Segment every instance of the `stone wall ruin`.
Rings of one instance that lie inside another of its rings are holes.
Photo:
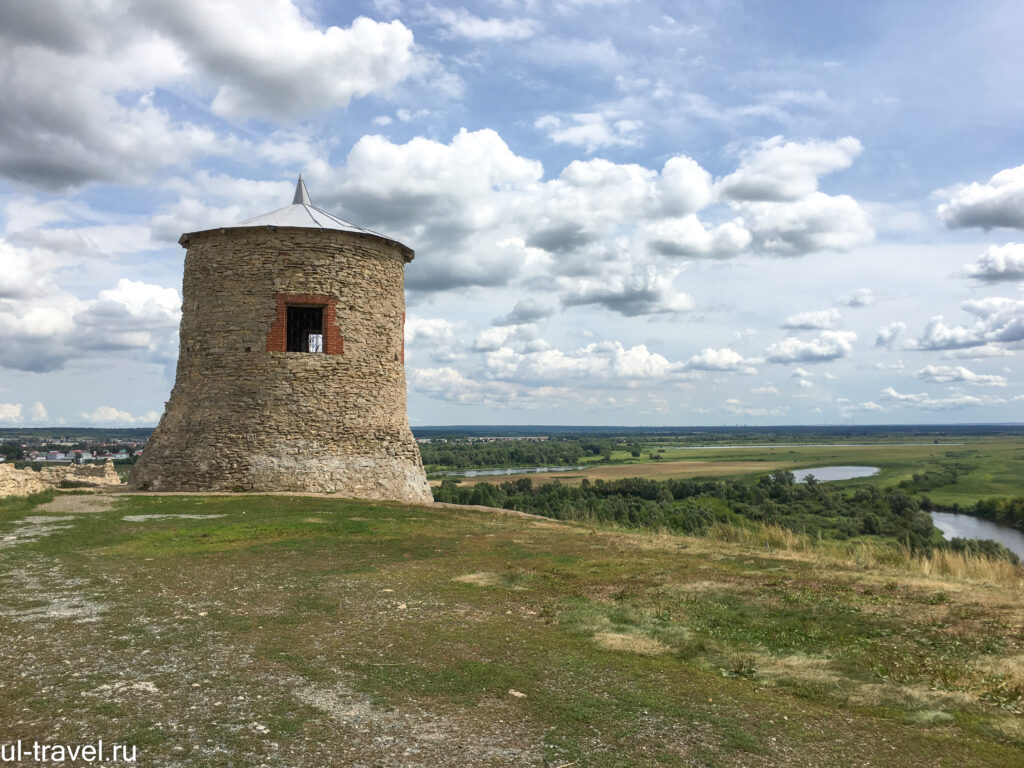
[[[54,488],[97,487],[120,486],[122,482],[111,460],[107,459],[103,464],[63,464],[52,466],[44,466],[37,471],[31,468],[18,469],[11,463],[0,463],[0,497],[11,496],[24,496],[42,492]]]

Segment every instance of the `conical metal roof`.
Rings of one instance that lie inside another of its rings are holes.
[[[292,204],[270,212],[228,226],[215,228],[216,230],[249,227],[269,227],[274,228],[285,227],[343,231],[374,237],[401,246],[406,263],[411,261],[414,255],[413,250],[385,235],[354,225],[312,205],[308,191],[300,174]],[[178,242],[186,247],[190,237],[196,233],[185,233]]]

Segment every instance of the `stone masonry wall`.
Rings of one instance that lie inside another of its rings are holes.
[[[30,469],[16,469],[13,464],[5,463],[0,463],[0,497],[11,496],[25,496],[45,491],[49,486],[44,483],[39,473]]]
[[[24,496],[44,491],[51,488],[88,486],[93,487],[116,486],[121,484],[121,480],[115,469],[112,461],[108,459],[102,464],[65,464],[41,467],[38,471],[30,468],[16,469],[13,464],[0,463],[0,497],[9,496]]]
[[[398,246],[375,237],[337,231],[265,227],[216,230],[191,235],[185,261],[182,320],[176,381],[164,414],[129,480],[134,488],[157,490],[281,490],[325,492],[354,497],[430,503],[431,495],[418,449],[407,422],[405,373],[403,364],[404,258]],[[330,354],[279,351],[279,296],[331,296],[335,328],[324,329]]]

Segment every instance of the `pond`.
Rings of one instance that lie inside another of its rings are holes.
[[[948,540],[956,538],[991,539],[1002,544],[1008,549],[1024,559],[1024,532],[1005,525],[970,515],[948,512],[932,511],[932,518],[935,526],[942,532],[944,537]]]
[[[876,467],[864,466],[831,466],[796,470],[794,474],[798,483],[805,483],[808,475],[813,475],[818,482],[825,482],[854,479],[872,476],[878,473],[880,469]]]
[[[495,476],[536,473],[561,472],[579,470],[585,468],[582,466],[543,466],[541,467],[515,468],[483,469],[479,469],[475,470],[471,469],[445,472],[444,476],[476,477]]]

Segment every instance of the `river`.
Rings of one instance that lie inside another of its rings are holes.
[[[1005,525],[970,515],[949,512],[933,511],[931,515],[935,526],[940,529],[947,540],[957,537],[962,538],[989,539],[999,542],[1024,560],[1024,532]]]
[[[583,469],[583,466],[547,466],[543,467],[513,468],[485,469],[470,469],[444,472],[445,476],[473,477],[498,476],[535,473],[547,473],[571,471]]]
[[[796,482],[804,484],[808,475],[813,475],[818,482],[825,482],[854,479],[872,476],[880,471],[878,467],[862,466],[834,466],[803,469],[794,471]]]
[[[912,443],[809,443],[799,444],[765,443],[691,445],[680,445],[668,446],[673,449],[694,450],[754,448],[760,447],[773,448],[800,448],[804,447],[815,448],[831,447],[842,448],[848,448],[869,447],[873,448],[904,447],[961,446],[965,443],[949,443],[916,442]]]

